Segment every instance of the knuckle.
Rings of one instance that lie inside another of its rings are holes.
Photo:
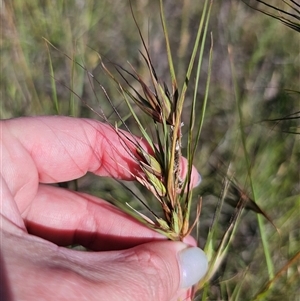
[[[141,283],[141,278],[143,281],[143,286],[141,289],[143,292],[143,297],[148,296],[149,300],[162,301],[168,300],[174,293],[174,280],[172,276],[172,272],[169,264],[163,257],[149,249],[145,247],[143,248],[134,248],[131,256],[131,260],[139,267],[140,279],[136,279]]]

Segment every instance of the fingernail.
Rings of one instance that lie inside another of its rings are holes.
[[[204,252],[199,248],[195,247],[191,247],[182,250],[179,254],[179,260],[181,269],[182,277],[181,284],[181,288],[188,288],[195,284],[203,278],[206,273],[208,269],[208,261],[206,256]]]
[[[195,187],[199,186],[202,180],[202,178],[199,172],[198,175],[198,180],[195,186]]]

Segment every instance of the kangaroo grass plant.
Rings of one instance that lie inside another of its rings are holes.
[[[290,0],[286,0],[278,1],[278,3],[274,4],[259,0],[252,1],[246,0],[242,0],[248,5],[252,8],[283,23],[283,24],[296,31],[300,32],[300,4],[296,1]],[[253,6],[255,2],[260,5]]]
[[[206,37],[207,27],[211,5],[207,0],[200,21],[194,46],[189,65],[182,88],[179,89],[175,72],[165,19],[162,0],[160,3],[160,14],[164,33],[172,87],[169,89],[166,84],[159,80],[146,45],[136,20],[134,17],[144,49],[145,53],[140,52],[149,72],[151,80],[151,86],[144,82],[142,78],[130,64],[130,71],[116,65],[116,69],[127,85],[122,85],[118,80],[108,69],[100,56],[102,67],[110,78],[114,80],[143,136],[150,146],[151,152],[142,148],[138,142],[134,142],[136,155],[134,156],[144,174],[132,176],[152,193],[162,208],[165,218],[160,218],[150,209],[152,220],[134,210],[143,219],[146,224],[164,234],[171,240],[181,240],[190,233],[196,223],[200,213],[200,201],[198,207],[198,213],[194,222],[190,225],[190,214],[192,199],[192,192],[190,188],[192,167],[195,151],[201,131],[201,122],[194,139],[194,131],[196,94],[194,97],[188,133],[188,170],[185,178],[181,178],[180,164],[181,160],[182,132],[183,123],[181,118],[186,92],[200,43],[200,39],[202,35],[202,50],[200,54],[197,74],[199,78],[203,49]],[[155,130],[155,144],[148,134],[134,110],[131,101],[135,103],[140,109],[152,119]],[[127,80],[126,75],[132,77],[140,86],[141,93]],[[203,112],[205,111],[208,89],[209,85],[207,83],[206,98],[203,103]]]
[[[125,149],[140,167],[141,173],[131,175],[151,193],[162,207],[163,217],[158,216],[151,208],[151,204],[147,205],[141,200],[151,214],[150,218],[128,205],[132,211],[131,213],[150,227],[165,235],[172,240],[182,240],[189,235],[196,224],[200,214],[201,197],[198,199],[197,214],[195,220],[190,225],[190,214],[192,201],[191,176],[194,157],[200,135],[204,117],[209,87],[209,71],[208,74],[205,94],[202,111],[202,119],[197,128],[195,128],[195,114],[196,92],[194,93],[190,116],[190,123],[186,134],[188,138],[188,171],[183,179],[181,169],[181,154],[183,129],[182,115],[186,94],[192,72],[194,68],[196,57],[198,57],[198,64],[196,68],[196,83],[193,90],[197,91],[210,13],[212,1],[205,1],[202,15],[200,19],[196,37],[188,68],[181,88],[179,88],[176,77],[164,13],[163,1],[160,0],[160,14],[167,52],[171,84],[171,88],[158,78],[141,31],[132,11],[132,15],[136,24],[145,52],[139,51],[147,67],[152,82],[147,84],[129,62],[130,71],[114,63],[115,69],[125,84],[120,81],[107,67],[99,53],[100,62],[104,71],[115,83],[137,125],[144,139],[150,145],[150,150],[143,148],[140,142],[131,136],[126,135],[118,129],[118,125],[111,125],[119,136]],[[135,111],[133,104],[137,105],[144,113],[152,119],[155,137],[150,136]],[[105,88],[91,73],[87,72],[90,81],[96,80],[120,121],[130,134],[131,131],[111,100]],[[141,86],[139,90],[134,84],[129,81],[128,76]],[[110,124],[102,110],[101,114],[97,113],[100,117]],[[211,48],[209,61],[211,62],[212,52]],[[94,112],[95,110],[86,103]]]

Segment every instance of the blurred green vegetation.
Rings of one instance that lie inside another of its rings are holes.
[[[245,212],[227,256],[209,285],[207,300],[251,300],[271,277],[266,266],[265,252],[261,242],[261,229],[267,238],[275,275],[299,251],[300,239],[300,225],[299,140],[300,128],[298,118],[282,119],[300,111],[299,90],[300,57],[299,52],[299,34],[277,21],[250,8],[238,0],[214,2],[209,28],[213,35],[213,63],[209,99],[195,164],[204,180],[195,193],[204,196],[199,228],[200,234],[200,244],[203,248],[221,192],[223,175],[229,166],[241,189],[252,197],[271,218],[279,232],[266,220],[261,220],[263,228],[259,228],[256,215],[252,212]],[[13,118],[11,117],[55,114],[97,118],[84,104],[82,99],[97,111],[101,107],[112,120],[116,120],[109,105],[96,82],[91,82],[84,69],[74,62],[79,63],[90,71],[105,88],[123,116],[128,114],[115,87],[103,73],[100,67],[97,52],[108,62],[113,62],[127,67],[127,60],[147,79],[146,69],[138,52],[142,47],[127,1],[64,1],[60,0],[28,1],[2,1],[1,14],[1,71],[0,75],[1,103],[0,118]],[[172,50],[175,58],[175,66],[179,79],[183,80],[189,59],[202,6],[199,1],[168,1],[164,2]],[[158,76],[169,84],[167,60],[157,1],[132,1],[133,9],[147,43]],[[300,294],[299,285],[299,270],[294,262],[276,280],[261,300],[296,300]],[[103,197],[111,195],[122,200],[134,199],[128,192],[116,188],[116,183],[97,179],[91,174],[78,181],[79,190],[92,192]],[[199,115],[203,98],[210,42],[208,37],[205,61],[198,93],[199,103]],[[220,222],[220,231],[225,228],[234,210],[229,206],[225,205]],[[187,113],[183,117],[188,124],[191,91],[185,104]],[[251,165],[252,187],[249,178],[247,159]],[[135,133],[134,123],[128,118],[128,123]],[[52,43],[57,49],[50,46],[45,39]],[[242,139],[244,139],[247,153],[243,147]],[[129,186],[140,194],[135,187]],[[76,97],[73,91],[81,98]]]

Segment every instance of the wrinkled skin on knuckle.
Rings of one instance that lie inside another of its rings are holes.
[[[140,271],[136,274],[137,288],[138,292],[136,293],[143,299],[135,299],[138,300],[148,300],[165,301],[169,301],[169,298],[174,295],[174,279],[172,276],[172,270],[169,263],[165,261],[163,257],[149,249],[145,248],[133,248],[130,256]],[[127,261],[130,263],[130,260]]]

